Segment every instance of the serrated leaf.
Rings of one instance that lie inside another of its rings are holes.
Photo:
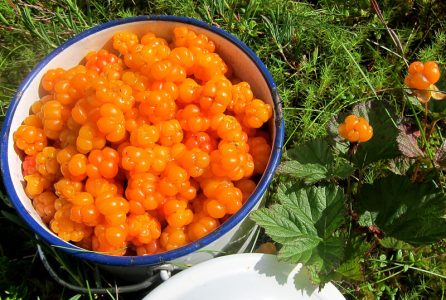
[[[381,245],[382,246],[386,248],[392,249],[396,249],[407,250],[414,248],[411,245],[405,242],[404,242],[392,237],[385,237],[379,241]]]
[[[343,191],[335,185],[316,187],[301,188],[297,183],[286,182],[279,185],[277,195],[281,204],[291,210],[298,211],[301,217],[301,221],[312,222],[316,229],[319,236],[323,238],[327,238],[332,235],[335,230],[344,222],[344,198]]]
[[[337,276],[331,279],[336,280],[340,280],[344,279],[349,280],[362,281],[364,278],[361,268],[361,265],[359,259],[354,259],[343,262],[335,271],[335,276]]]
[[[343,238],[339,237],[330,237],[321,241],[318,245],[316,249],[317,255],[316,257],[321,260],[320,265],[321,271],[327,273],[327,271],[331,270],[338,267],[344,256],[345,242]]]
[[[365,211],[364,213],[360,215],[358,222],[359,225],[364,227],[368,227],[374,225],[374,222],[376,217],[376,213],[372,213],[368,211]]]
[[[398,133],[398,131],[395,125],[396,121],[395,121],[391,111],[388,110],[381,102],[375,101],[371,101],[361,105],[360,111],[362,116],[368,118],[370,124],[373,128],[374,135],[373,135],[372,139],[364,143],[359,143],[357,151],[353,157],[353,161],[357,166],[362,167],[371,163],[384,159],[394,158],[400,155],[397,145],[396,140]]]
[[[366,253],[372,246],[367,242],[366,241],[366,236],[364,235],[358,235],[354,236],[350,236],[345,251],[345,260],[349,260],[357,258],[362,258],[365,252]]]
[[[374,222],[387,236],[396,238],[402,241],[416,245],[428,244],[439,240],[446,237],[446,220],[444,217],[446,210],[446,199],[445,195],[430,184],[414,184],[405,176],[392,175],[376,181],[372,185],[364,185],[358,196],[359,211],[362,213],[368,211],[376,215]]]
[[[417,135],[415,135],[411,127],[406,125],[401,124],[398,128],[399,128],[399,133],[397,137],[398,148],[405,157],[411,158],[415,158],[423,156],[423,151],[419,148],[417,140]]]
[[[311,236],[316,236],[316,229],[310,225],[308,226],[303,222],[295,221],[300,219],[293,214],[294,213],[275,205],[269,209],[264,208],[253,212],[250,217],[258,224],[265,229],[267,234],[275,241],[283,244],[300,238],[305,239],[308,232]]]
[[[388,169],[392,172],[397,175],[405,175],[409,171],[413,164],[412,165],[411,159],[410,159],[406,157],[396,157],[398,158],[391,159],[388,164]]]
[[[293,263],[298,262],[305,263],[311,258],[313,250],[321,241],[317,236],[309,237],[308,236],[289,243],[284,244],[282,248],[278,251],[278,258],[279,260]]]
[[[434,163],[436,167],[444,171],[446,171],[446,140],[437,151],[434,158]]]
[[[329,164],[333,161],[333,156],[331,152],[330,146],[327,140],[321,138],[319,139],[315,139],[299,145],[287,151],[286,155],[291,159],[296,161],[304,165],[307,164],[316,164],[320,165],[325,166]]]
[[[278,254],[279,259],[294,263],[301,262],[308,263],[322,273],[327,274],[334,268],[338,266],[343,257],[345,243],[342,237],[336,237],[332,235],[345,220],[344,214],[344,196],[341,189],[333,185],[317,187],[303,187],[297,183],[286,182],[279,185],[277,194],[279,202],[268,209],[261,209],[251,213],[251,218],[259,224],[273,240],[283,244]]]
[[[325,179],[327,176],[328,171],[325,165],[308,163],[309,164],[301,164],[300,162],[293,160],[285,161],[280,164],[277,170],[278,173],[288,175],[304,181],[310,184]]]
[[[330,172],[331,177],[334,177],[342,179],[346,178],[350,176],[354,173],[355,169],[355,167],[351,165],[348,161],[344,160],[340,160],[335,166],[333,166],[331,171]]]

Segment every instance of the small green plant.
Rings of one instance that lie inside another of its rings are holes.
[[[251,216],[280,247],[278,254],[279,259],[293,263],[305,263],[314,283],[322,285],[333,280],[339,281],[344,280],[361,282],[369,280],[367,284],[358,287],[379,297],[383,296],[393,299],[401,295],[397,287],[385,284],[388,280],[403,273],[418,272],[444,280],[442,273],[426,269],[426,257],[414,257],[418,250],[446,238],[446,197],[442,172],[446,162],[445,146],[439,128],[434,126],[444,118],[444,108],[438,108],[438,103],[429,110],[429,99],[444,99],[444,94],[435,88],[426,92],[407,83],[407,78],[406,83],[411,90],[409,97],[415,96],[424,106],[411,102],[414,107],[416,124],[411,124],[409,118],[398,118],[380,99],[356,105],[349,116],[339,115],[330,123],[328,136],[311,140],[288,149],[278,170],[276,201],[269,207],[254,212]],[[377,248],[385,250],[376,258]],[[431,82],[423,89],[432,88]],[[418,115],[424,115],[424,120],[420,120]]]

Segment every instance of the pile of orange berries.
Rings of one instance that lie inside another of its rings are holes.
[[[345,139],[351,142],[366,142],[370,140],[373,136],[373,128],[369,124],[367,120],[362,117],[359,117],[354,115],[350,115],[345,118],[344,122],[339,125],[338,130],[339,134]]]
[[[118,32],[113,37],[113,52],[103,49],[86,54],[84,63],[67,70],[61,68],[50,70],[43,76],[41,86],[47,94],[32,105],[31,113],[14,133],[15,146],[24,153],[23,168],[26,192],[43,221],[63,240],[70,241],[83,248],[115,255],[141,255],[158,253],[174,249],[201,238],[214,230],[230,216],[238,211],[256,187],[256,180],[265,170],[271,150],[270,139],[263,125],[272,117],[272,107],[261,100],[255,98],[248,83],[233,77],[231,69],[215,51],[215,44],[205,36],[183,27],[174,28],[172,43],[149,32],[140,38],[132,32]]]

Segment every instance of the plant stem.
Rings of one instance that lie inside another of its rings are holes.
[[[433,122],[431,127],[428,132],[428,115],[429,109],[428,107],[429,101],[426,101],[424,104],[425,111],[423,125],[420,129],[423,133],[425,137],[424,142],[421,148],[422,152],[424,153],[428,145],[430,137],[433,131],[436,121]],[[417,160],[417,163],[412,178],[411,178],[414,183],[417,179],[420,168],[420,160]]]

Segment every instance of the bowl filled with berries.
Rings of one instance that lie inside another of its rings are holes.
[[[192,265],[211,258],[219,254],[244,251],[255,229],[247,215],[259,206],[280,160],[284,128],[277,88],[268,70],[252,50],[232,35],[216,27],[190,18],[170,16],[139,16],[105,23],[78,34],[53,51],[36,66],[22,83],[10,105],[2,128],[1,167],[6,189],[18,213],[42,240],[79,258],[103,265],[134,269],[175,261]]]

